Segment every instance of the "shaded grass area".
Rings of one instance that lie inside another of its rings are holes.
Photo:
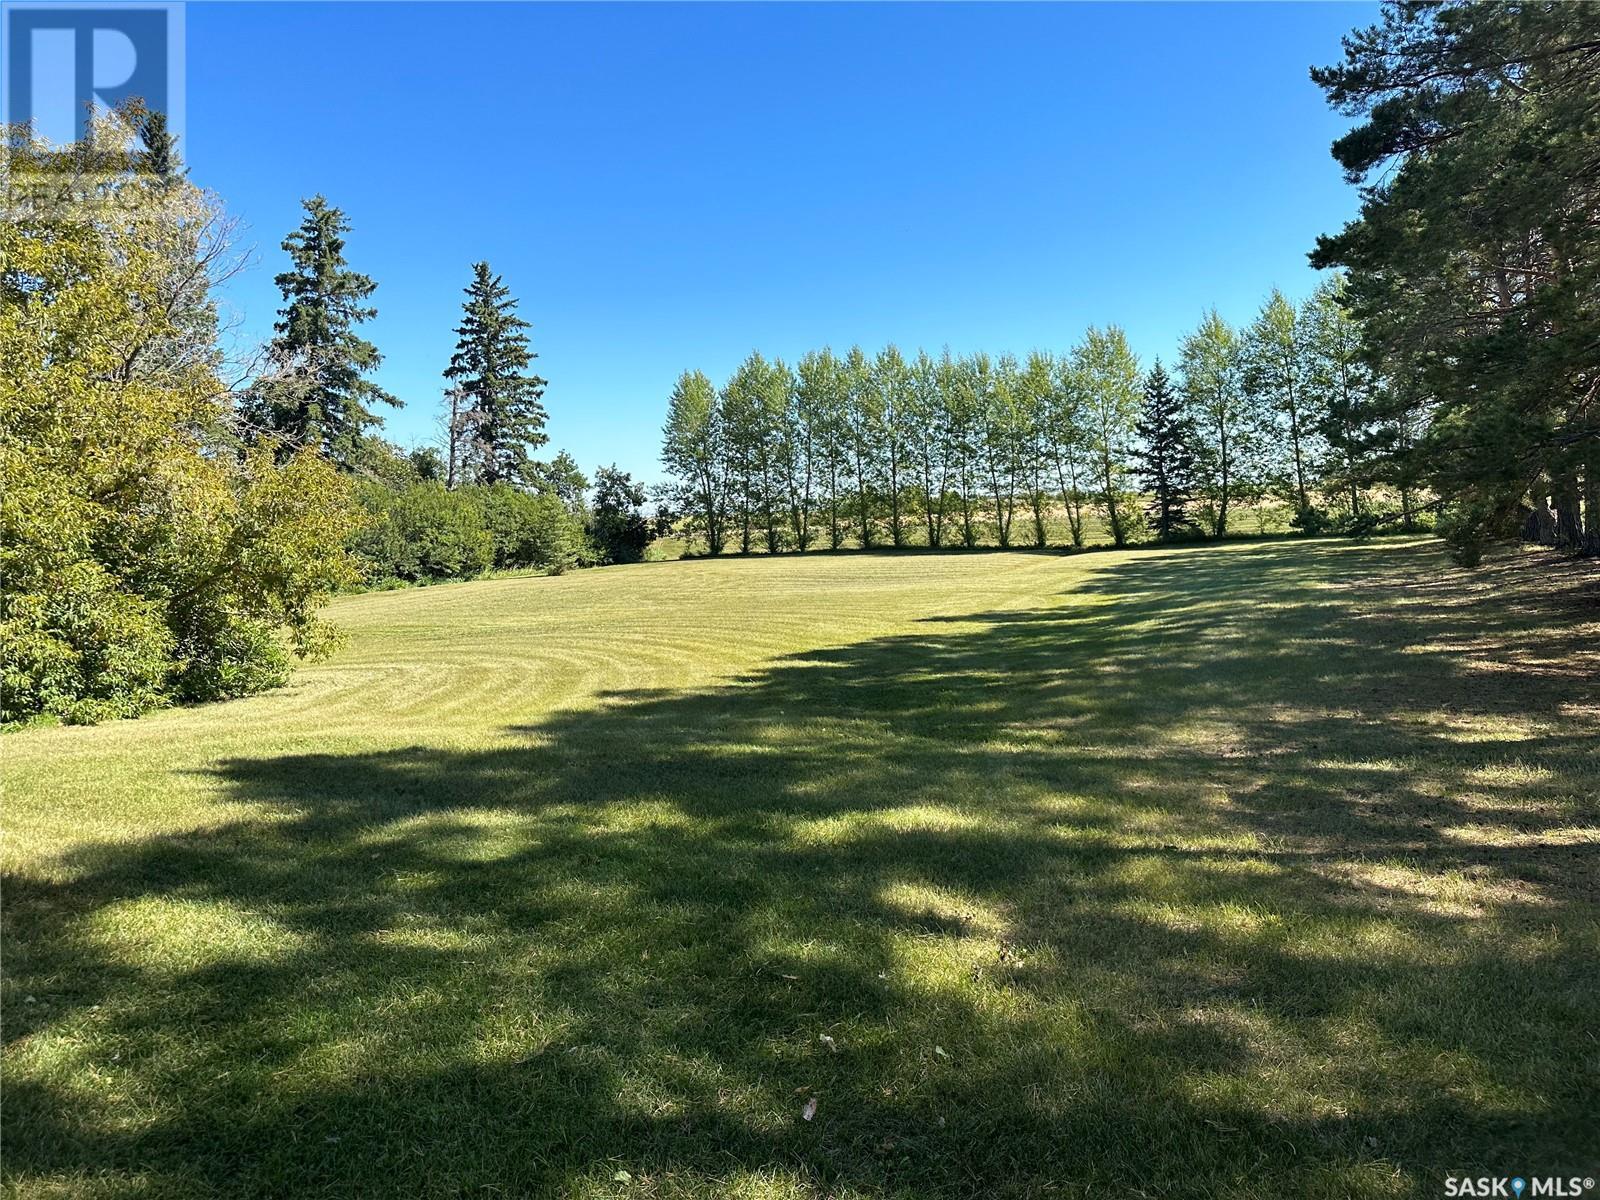
[[[894,590],[875,618],[889,632],[834,641],[871,624],[851,586],[862,561],[812,563],[804,596],[763,594],[789,562],[650,565],[589,586],[658,586],[647,628],[700,654],[709,596],[735,626],[768,614],[795,645],[690,686],[661,661],[626,684],[449,710],[436,698],[402,718],[404,746],[327,728],[328,749],[264,720],[260,746],[221,740],[163,760],[155,775],[218,806],[220,815],[79,840],[53,829],[11,856],[6,883],[4,1170],[9,1190],[27,1195],[1433,1196],[1447,1174],[1596,1173],[1600,962],[1600,687],[1594,570],[1532,552],[1473,575],[1448,569],[1431,545],[1283,544],[1084,557],[986,556],[985,572],[1014,572],[991,608],[962,612]],[[131,725],[88,760],[113,798],[142,741]],[[9,806],[48,807],[48,765],[28,756],[27,733]],[[869,570],[936,587],[938,563],[878,559]],[[525,603],[535,580],[454,589]],[[437,628],[385,633],[425,657]],[[462,601],[434,621],[482,622],[490,610]]]

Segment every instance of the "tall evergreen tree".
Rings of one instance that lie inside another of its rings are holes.
[[[1332,147],[1350,182],[1363,184],[1361,214],[1337,235],[1319,239],[1312,264],[1349,270],[1349,307],[1362,322],[1369,355],[1410,390],[1424,393],[1409,410],[1432,409],[1432,420],[1409,454],[1444,505],[1443,525],[1461,562],[1476,562],[1487,539],[1513,530],[1524,507],[1551,505],[1558,544],[1600,550],[1600,281],[1600,159],[1595,152],[1600,120],[1600,10],[1594,3],[1511,3],[1461,0],[1451,3],[1387,3],[1377,24],[1345,37],[1343,62],[1311,73],[1334,107],[1360,121]]]
[[[256,383],[242,408],[247,419],[293,447],[312,447],[346,470],[357,466],[366,429],[380,422],[369,407],[376,402],[398,407],[401,402],[366,377],[382,360],[376,347],[357,333],[355,327],[376,315],[376,309],[364,303],[377,288],[374,280],[347,267],[344,236],[351,229],[342,211],[318,195],[304,201],[305,219],[281,244],[291,257],[292,268],[274,277],[284,301],[269,350],[271,371]]]
[[[1195,466],[1194,430],[1179,394],[1158,358],[1145,378],[1142,410],[1136,429],[1141,444],[1135,452],[1140,480],[1153,499],[1146,510],[1158,540],[1169,540],[1178,532],[1195,527],[1185,508],[1192,496]]]
[[[460,387],[465,402],[464,421],[470,433],[466,441],[468,474],[485,484],[504,482],[526,487],[534,483],[534,466],[530,454],[549,440],[543,431],[546,419],[542,398],[547,381],[527,371],[536,355],[528,346],[529,323],[515,314],[516,303],[500,276],[493,274],[486,261],[473,264],[474,278],[466,289],[462,323],[456,329],[458,343],[443,376]]]

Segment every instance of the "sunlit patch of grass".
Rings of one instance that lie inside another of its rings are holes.
[[[273,695],[90,729],[37,729],[7,738],[4,1180],[15,1196],[432,1195],[639,1197],[1374,1196],[1438,1194],[1444,1173],[1501,1173],[1511,1162],[1593,1170],[1600,919],[1592,867],[1600,826],[1600,695],[1585,653],[1600,639],[1592,568],[1521,554],[1475,575],[1449,569],[1429,543],[1284,543],[1084,555],[818,556],[662,564],[353,597],[336,606],[349,646]]]
[[[209,968],[270,964],[300,949],[308,935],[262,914],[216,900],[188,900],[177,896],[161,898],[145,897],[114,903],[89,914],[74,928],[87,950],[116,964],[156,975],[174,976]]]

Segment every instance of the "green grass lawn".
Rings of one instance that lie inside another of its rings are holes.
[[[32,729],[6,737],[4,1175],[15,1196],[463,1196],[1439,1196],[1445,1174],[1596,1174],[1600,1166],[1600,624],[1595,569],[1522,551],[1473,574],[1451,568],[1433,542],[1247,544],[1118,554],[847,555],[674,562],[350,597],[334,606],[348,648],[269,696],[88,729]]]

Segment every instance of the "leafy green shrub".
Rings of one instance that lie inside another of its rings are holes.
[[[537,500],[534,495],[504,483],[463,488],[461,492],[477,505],[483,525],[491,537],[494,565],[499,568],[511,568],[531,565],[533,529],[538,520],[536,512]]]
[[[276,629],[265,621],[213,609],[206,612],[201,626],[179,645],[180,669],[175,680],[176,693],[187,701],[210,701],[238,698],[285,684],[291,673],[290,655]]]
[[[48,712],[70,723],[87,723],[134,715],[163,702],[174,642],[157,602],[119,589],[114,578],[98,563],[79,561],[54,572],[45,590],[6,594],[0,629],[0,659],[4,665],[0,680],[0,719],[9,722]]]
[[[533,568],[559,574],[578,563],[583,549],[583,530],[579,520],[554,492],[531,493],[503,484],[463,488],[461,493],[477,505],[484,526],[492,539],[495,566],[506,568]]]
[[[1326,512],[1313,506],[1302,509],[1296,512],[1289,522],[1290,526],[1306,534],[1315,536],[1330,532],[1333,523]]]
[[[652,525],[639,510],[646,498],[645,489],[615,465],[598,470],[595,482],[595,497],[588,526],[588,538],[596,565],[641,562],[654,533]]]
[[[377,580],[391,577],[412,582],[475,578],[489,568],[495,561],[495,543],[484,523],[481,507],[466,493],[449,491],[437,483],[419,483],[393,490],[377,485],[368,485],[360,495],[373,520],[355,536],[351,546],[365,562],[367,578]]]
[[[212,227],[218,215],[208,198],[183,181],[157,181],[96,159],[102,142],[89,138],[60,154],[88,157],[61,178],[88,179],[108,198],[92,223],[65,217],[71,207],[19,210],[0,230],[0,495],[0,650],[4,663],[0,720],[16,721],[51,715],[77,723],[132,715],[173,700],[254,690],[282,680],[287,654],[313,655],[329,644],[315,613],[329,594],[355,577],[344,547],[357,520],[348,481],[310,451],[286,456],[267,443],[240,454],[218,397],[226,391],[214,373],[216,317],[204,293],[205,263],[197,259],[195,229]],[[54,154],[19,133],[10,145],[15,162]],[[187,290],[174,297],[168,286],[178,278]]]
[[[524,545],[526,557],[522,564],[559,575],[579,564],[585,545],[584,532],[581,520],[555,494],[545,493],[535,497]]]

